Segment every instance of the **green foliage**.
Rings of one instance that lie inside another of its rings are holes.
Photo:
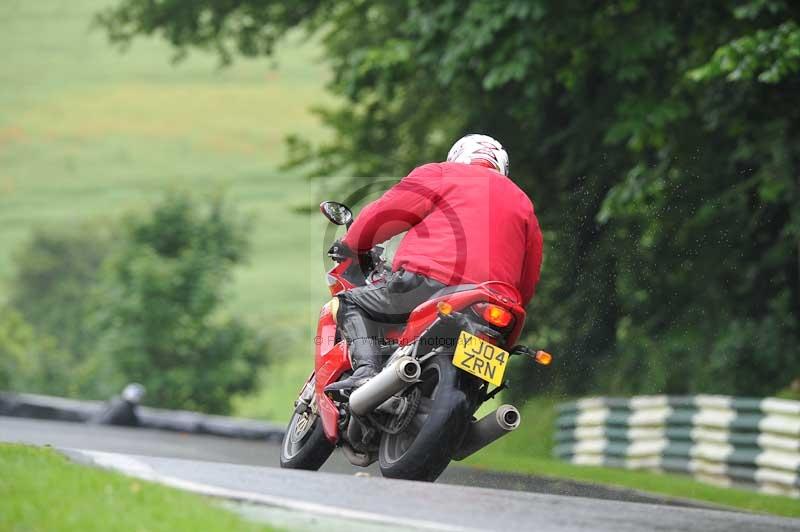
[[[100,18],[113,37],[124,42],[139,33],[163,32],[181,51],[191,46],[225,47],[255,33],[238,29],[244,17],[259,21],[263,46],[237,45],[242,53],[268,52],[271,39],[297,25],[320,34],[334,75],[329,88],[346,103],[319,112],[334,133],[329,144],[315,145],[291,138],[292,164],[307,164],[311,174],[403,175],[414,165],[442,157],[453,139],[468,131],[485,132],[502,140],[511,154],[512,175],[534,198],[545,233],[546,255],[542,282],[531,308],[530,343],[548,346],[559,358],[547,385],[574,393],[592,391],[768,393],[786,386],[800,371],[797,322],[800,315],[800,183],[800,90],[797,4],[772,0],[649,3],[636,0],[615,0],[598,4],[566,0],[513,0],[500,5],[490,0],[340,2],[331,0],[307,0],[280,11],[277,1],[232,3],[215,0],[159,2],[125,0]],[[529,366],[518,366],[515,393],[525,395],[539,388],[527,384],[537,376]]]
[[[38,228],[16,255],[8,308],[0,319],[0,351],[4,351],[6,379],[0,379],[0,388],[59,395],[104,398],[118,392],[123,383],[119,375],[114,371],[112,361],[97,350],[98,331],[92,325],[92,316],[95,308],[94,291],[99,280],[101,264],[111,248],[111,239],[105,227],[87,225],[76,228]]]
[[[53,339],[39,335],[21,315],[11,308],[0,309],[0,390],[8,390],[68,395],[72,390],[69,377],[72,368],[69,356],[58,348]]]
[[[728,81],[749,80],[756,79],[761,82],[773,84],[800,72],[800,27],[795,20],[782,21],[787,9],[785,2],[769,0],[752,0],[737,7],[733,12],[736,19],[753,21],[762,18],[773,18],[781,22],[777,26],[764,29],[756,29],[719,47],[707,63],[689,72],[690,78],[696,81],[708,80],[724,76]]]
[[[777,393],[776,397],[797,401],[800,401],[800,377],[792,381],[789,386]]]
[[[35,230],[15,258],[15,275],[11,283],[10,303],[17,309],[39,330],[58,339],[62,346],[74,352],[85,352],[87,341],[83,325],[91,306],[91,289],[97,283],[100,267],[110,248],[111,239],[105,228],[98,225],[73,228],[42,228]]]
[[[110,365],[96,351],[98,331],[92,325],[92,315],[96,306],[94,291],[99,281],[101,265],[110,252],[112,239],[108,224],[60,228],[54,227],[37,229],[16,256],[14,276],[11,283],[10,302],[39,333],[55,339],[59,349],[71,354],[72,362],[72,394],[99,396],[115,392],[119,382],[106,382],[112,372],[108,368],[104,371],[106,379],[98,379],[99,368]]]
[[[304,20],[317,2],[288,2],[277,0],[262,1],[255,4],[223,2],[178,2],[156,3],[149,0],[132,0],[113,9],[108,9],[97,16],[96,22],[109,30],[109,37],[114,42],[124,44],[137,34],[151,34],[159,32],[177,49],[176,59],[184,58],[188,47],[193,46],[218,52],[225,64],[231,61],[230,48],[235,47],[242,55],[251,56],[272,53],[278,38],[284,35],[286,28],[293,26]],[[169,21],[169,26],[165,26],[165,16]]]
[[[159,406],[184,408],[227,413],[233,395],[252,390],[256,383],[257,370],[265,363],[265,341],[241,322],[220,315],[219,310],[234,265],[243,260],[247,249],[246,224],[239,220],[220,197],[203,203],[189,196],[173,193],[161,202],[148,217],[133,218],[127,221],[120,248],[109,261],[104,285],[101,322],[106,332],[101,344],[128,380],[140,382],[147,388],[149,401]]]
[[[0,387],[62,395],[106,398],[118,392],[126,381],[141,381],[147,386],[150,400],[158,405],[226,412],[233,394],[252,390],[257,369],[264,363],[264,341],[241,322],[221,316],[218,310],[223,302],[232,267],[243,260],[247,251],[246,226],[221,199],[213,199],[206,206],[186,195],[172,194],[147,217],[130,219],[113,238],[108,225],[37,230],[18,255],[9,311],[0,318],[0,352],[3,362],[0,372]]]

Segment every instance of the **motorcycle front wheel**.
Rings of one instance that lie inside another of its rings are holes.
[[[466,432],[471,417],[467,395],[458,387],[458,370],[451,364],[452,353],[443,353],[430,358],[423,366],[418,385],[421,392],[418,405],[413,417],[404,430],[394,434],[382,433],[378,452],[380,471],[384,477],[412,480],[433,481],[442,473],[449,463],[453,454],[461,443]]]
[[[282,442],[280,461],[281,468],[309,470],[318,470],[327,460],[333,451],[334,445],[326,438],[320,418],[314,411],[313,403],[303,413],[294,412],[288,426]]]

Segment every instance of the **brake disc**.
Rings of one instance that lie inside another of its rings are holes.
[[[402,398],[407,404],[400,415],[390,415],[387,423],[382,423],[373,415],[369,416],[370,421],[379,429],[383,432],[391,434],[397,434],[403,432],[408,426],[414,418],[421,402],[422,392],[418,386],[414,386],[406,392]]]

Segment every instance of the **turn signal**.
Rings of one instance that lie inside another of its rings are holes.
[[[509,311],[501,307],[495,305],[484,303],[476,306],[482,318],[487,322],[498,327],[506,327],[511,323],[513,316]]]
[[[533,358],[538,364],[543,365],[549,365],[552,361],[552,356],[550,353],[540,350],[535,353]]]
[[[439,314],[444,316],[448,316],[452,314],[453,310],[453,306],[449,303],[445,301],[441,301],[437,303],[437,307]]]

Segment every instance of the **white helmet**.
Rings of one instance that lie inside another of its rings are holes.
[[[476,163],[485,165],[497,170],[504,175],[508,177],[509,165],[509,160],[508,155],[499,142],[493,138],[485,135],[477,134],[470,134],[461,138],[453,145],[448,154],[447,161],[468,164]]]

